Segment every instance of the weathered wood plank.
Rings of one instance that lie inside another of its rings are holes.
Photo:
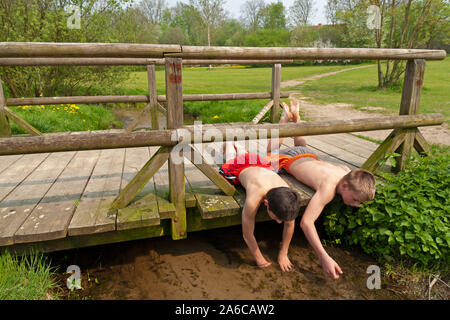
[[[173,204],[169,200],[169,190],[168,167],[168,163],[166,162],[155,174],[153,178],[154,180],[156,196],[157,196],[158,209],[161,219],[169,217],[175,217],[175,208]]]
[[[5,106],[6,108],[6,100],[3,91],[2,82],[0,78],[0,138],[5,137],[10,137],[11,135],[11,130],[8,118],[4,109]]]
[[[1,175],[3,171],[8,169],[11,165],[25,155],[13,155],[11,156],[1,156],[0,159],[0,175]]]
[[[134,176],[128,184],[124,187],[116,198],[111,205],[111,209],[121,209],[126,207],[130,203],[153,176],[158,169],[168,160],[171,148],[167,147],[161,147]],[[130,152],[134,152],[133,149],[126,149]],[[140,163],[136,164],[140,166]]]
[[[42,199],[37,207],[34,208],[29,216],[20,227],[14,236],[14,242],[19,243],[43,241],[64,238],[67,234],[67,230],[77,204],[91,175],[100,154],[99,150],[95,151],[81,151],[77,153],[64,170]]]
[[[272,101],[271,99],[260,111],[255,117],[252,121],[253,124],[257,124],[272,107],[274,103],[273,99]]]
[[[175,216],[172,220],[172,239],[176,240],[187,238],[187,226],[185,201],[185,180],[183,156],[181,152],[175,153],[173,149],[169,156],[168,166],[169,172],[169,197],[171,202],[175,207]],[[182,59],[178,58],[166,57],[165,71],[167,106],[167,129],[176,129],[180,128],[184,125],[183,118],[183,103],[182,80]],[[180,164],[175,160],[181,158]]]
[[[421,154],[429,154],[431,151],[431,149],[429,145],[419,130],[417,130],[415,134],[414,147],[420,155]]]
[[[43,162],[48,158],[50,154],[34,154],[30,155],[25,155],[21,157],[4,171],[0,174],[0,202],[11,192],[31,173]]]
[[[80,202],[74,214],[69,226],[68,233],[71,236],[110,231],[115,230],[115,226],[116,214],[109,213],[110,204],[120,191],[125,153],[125,149],[113,149],[109,150],[102,150],[100,157],[83,194]]]
[[[273,105],[271,109],[271,114],[270,118],[272,123],[278,123],[280,117],[279,113],[280,109],[280,97],[281,75],[281,64],[274,64],[272,68],[272,92],[271,90],[272,95]]]
[[[415,60],[408,60],[406,67],[400,107],[399,115],[414,115],[418,114],[424,78],[425,67],[426,63],[424,59],[417,59]],[[399,171],[404,169],[407,160],[410,156],[416,139],[416,130],[405,130],[405,137],[403,142],[395,152],[400,154],[400,156],[396,157],[396,165],[395,170]]]
[[[240,207],[236,202],[232,196],[224,195],[222,190],[215,185],[214,183],[192,164],[189,160],[185,159],[185,176],[197,200],[197,207],[204,219],[215,218],[225,216],[238,214]]]
[[[4,107],[3,110],[7,116],[11,119],[19,126],[29,133],[34,136],[42,136],[43,134],[38,130],[31,125],[7,107]]]
[[[405,133],[403,130],[399,130],[395,129],[391,133],[372,155],[372,156],[367,159],[361,167],[362,168],[374,173],[383,165],[385,161],[388,154],[396,150],[403,142],[405,138]]]
[[[68,153],[56,153],[52,154],[31,174],[0,203],[0,245],[8,245],[14,243],[14,235],[19,228],[37,205],[37,210],[43,209],[39,204],[44,196],[69,162],[74,157],[75,152]]]
[[[136,195],[127,207],[118,209],[116,225],[118,230],[122,230],[153,225],[158,225],[160,222],[153,178],[150,178],[149,180]],[[133,148],[127,149],[122,178],[122,186],[127,186],[135,177],[137,172],[143,169],[145,162],[150,158],[150,150],[146,147],[142,148]]]
[[[350,137],[352,136],[348,134],[331,134],[324,136],[316,136],[316,138],[334,145],[348,152],[359,156],[364,158],[368,158],[376,149],[379,145],[375,143],[362,139],[354,137],[356,141]]]
[[[207,162],[203,156],[203,152],[197,150],[195,145],[189,145],[190,151],[186,156],[191,162],[218,187],[227,195],[231,196],[236,192],[235,187],[228,183],[228,181],[224,177],[220,175],[216,169]]]
[[[351,164],[355,166],[359,167],[365,162],[366,158],[357,155],[346,151],[330,143],[326,142],[326,138],[318,138],[315,136],[313,137],[307,137],[307,144],[312,146],[324,152],[342,160]]]

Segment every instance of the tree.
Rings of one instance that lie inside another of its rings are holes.
[[[282,2],[278,1],[277,3],[273,3],[265,7],[263,11],[263,25],[264,29],[286,29],[286,25],[285,8]]]
[[[264,0],[247,0],[241,7],[242,14],[241,17],[242,20],[248,29],[253,32],[257,30],[262,27],[263,21],[264,10],[266,6]]]
[[[296,0],[290,8],[290,11],[289,16],[294,26],[304,26],[309,24],[311,20],[311,19],[314,15],[315,11],[313,7],[313,1],[311,0]]]
[[[167,8],[166,0],[141,0],[139,4],[138,3],[138,8],[142,11],[147,18],[152,24],[156,24],[161,22],[164,10]]]
[[[78,0],[76,3],[80,10],[81,29],[68,29],[67,22],[71,14],[64,10],[75,2],[70,0],[1,0],[0,5],[0,41],[67,42],[118,42],[119,33],[117,28],[120,24],[120,15],[129,8],[129,0]],[[103,94],[111,91],[115,84],[125,79],[129,75],[120,67],[110,67],[102,66],[82,67],[59,66],[55,67],[0,67],[0,77],[6,86],[8,95],[15,97],[34,96],[45,96],[74,95],[75,91],[79,95],[91,94],[94,87],[101,88]]]
[[[335,10],[336,23],[343,24],[342,40],[345,46],[355,47],[402,48],[425,48],[433,35],[434,31],[447,24],[448,31],[448,12],[449,3],[445,0],[331,0]],[[400,82],[400,78],[405,69],[403,60],[388,61],[384,70],[380,61],[378,61],[378,87],[382,89]],[[375,27],[367,22],[374,17],[379,20]],[[378,9],[372,12],[367,9],[374,4]]]
[[[206,39],[204,35],[205,32],[200,12],[192,5],[179,2],[174,7],[165,10],[163,14],[163,20],[162,24],[163,32],[163,37],[167,32],[166,28],[177,28],[178,32],[181,30],[186,44],[197,45],[201,45],[205,43]],[[181,34],[176,37],[181,38]],[[172,33],[176,31],[171,31]]]
[[[207,30],[207,43],[209,47],[211,44],[211,29],[218,25],[221,20],[225,18],[225,11],[223,7],[225,1],[221,0],[190,0],[190,4],[194,6],[200,13],[202,20],[206,26]]]

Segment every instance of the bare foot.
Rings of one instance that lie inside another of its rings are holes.
[[[281,117],[280,122],[289,122],[292,118],[293,120],[293,116],[289,109],[289,105],[288,107],[285,103],[281,102],[282,109],[283,109]]]
[[[299,114],[299,101],[296,99],[291,99],[290,102],[290,113],[291,111],[293,121],[297,123],[302,121]]]

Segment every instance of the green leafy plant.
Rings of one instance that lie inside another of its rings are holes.
[[[377,187],[376,195],[374,200],[364,203],[359,209],[348,207],[341,203],[332,203],[327,209],[329,214],[324,219],[325,233],[336,243],[342,242],[348,245],[359,245],[367,253],[384,260],[389,257],[409,260],[416,265],[432,270],[439,269],[447,274],[450,263],[450,224],[449,220],[450,204],[450,173],[449,168],[450,156],[447,148],[434,149],[431,156],[423,157],[416,155],[409,160],[404,170],[395,175],[390,173],[381,173],[383,180]]]

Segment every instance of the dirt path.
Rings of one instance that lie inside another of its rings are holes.
[[[384,116],[387,114],[382,112],[386,110],[382,108],[371,107],[361,108],[364,110],[356,110],[351,104],[339,103],[334,103],[321,105],[311,102],[309,97],[304,96],[301,92],[293,91],[301,100],[300,108],[303,118],[309,121],[328,120],[334,120],[363,118],[367,118],[380,116]],[[440,126],[424,127],[419,129],[428,142],[441,144],[450,145],[450,131],[447,124],[445,123]],[[339,73],[362,68],[372,67],[372,65],[346,69],[338,71],[321,74],[306,78],[290,80],[281,83],[281,88],[286,88],[296,86],[307,81],[313,81],[321,78]],[[376,131],[355,132],[355,134],[379,140],[384,140],[392,130],[380,130]],[[392,113],[393,116],[399,113]]]

